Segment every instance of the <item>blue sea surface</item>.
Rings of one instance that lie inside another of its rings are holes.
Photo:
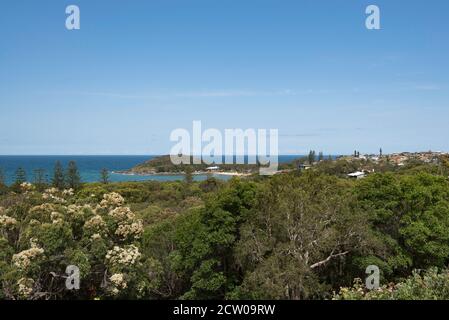
[[[157,156],[140,155],[124,156],[57,156],[46,155],[44,156],[0,156],[0,169],[3,173],[6,184],[11,185],[14,181],[17,168],[22,167],[26,172],[28,181],[33,182],[34,175],[34,171],[38,169],[44,169],[49,182],[53,173],[53,169],[56,161],[60,161],[62,165],[66,168],[69,161],[75,161],[79,170],[81,176],[82,182],[96,182],[100,180],[100,171],[104,168],[110,172],[110,181],[114,182],[127,181],[143,181],[150,180],[165,181],[182,180],[184,176],[180,175],[128,175],[112,173],[114,171],[121,171],[129,169],[138,164],[140,164]],[[279,163],[289,162],[301,156],[295,155],[286,155],[284,156],[279,156]],[[205,180],[207,175],[195,175],[194,180]],[[216,175],[217,178],[227,180],[231,178],[230,176]]]

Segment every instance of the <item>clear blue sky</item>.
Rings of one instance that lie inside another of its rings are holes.
[[[0,154],[167,154],[173,145],[168,136],[174,128],[191,128],[192,120],[201,120],[206,128],[279,128],[280,154],[300,154],[312,149],[332,154],[351,153],[354,149],[375,153],[381,147],[387,152],[422,150],[449,150],[449,0],[410,1],[316,0],[312,1],[288,0],[151,0],[111,1],[99,0],[43,1],[3,0],[0,4]],[[81,31],[65,30],[65,6],[76,3],[81,9]],[[381,9],[381,31],[370,31],[365,28],[365,7],[376,3]]]

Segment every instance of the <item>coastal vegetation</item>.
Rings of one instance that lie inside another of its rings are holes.
[[[346,172],[371,164],[368,160],[330,160],[324,158],[308,170],[293,170],[269,177],[256,176],[236,177],[224,182],[210,177],[204,181],[194,181],[186,175],[185,181],[163,182],[154,181],[113,183],[105,179],[96,183],[81,183],[74,163],[64,170],[56,164],[52,185],[40,186],[23,181],[12,186],[0,186],[0,299],[335,299],[339,300],[380,299],[449,299],[449,276],[446,268],[449,262],[449,196],[448,163],[443,161],[437,164],[413,162],[401,167],[379,164],[382,168],[360,180],[349,179]],[[382,284],[377,291],[364,288],[365,269],[370,265],[379,266]],[[66,267],[76,265],[80,271],[80,290],[66,290]]]

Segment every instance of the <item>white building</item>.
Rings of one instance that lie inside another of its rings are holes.
[[[356,171],[358,172],[355,172],[348,174],[348,177],[355,179],[361,179],[365,177],[366,176],[365,172],[360,171]]]

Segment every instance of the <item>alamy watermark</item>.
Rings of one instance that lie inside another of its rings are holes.
[[[70,265],[66,268],[65,272],[67,276],[66,277],[65,285],[67,290],[80,290],[80,270],[78,266],[74,265]],[[378,266],[374,265],[369,265],[364,272],[368,275],[365,280],[365,285],[368,290],[378,290],[380,287],[380,270]]]
[[[214,128],[210,128],[203,131],[201,121],[193,121],[192,132],[186,129],[180,128],[173,130],[170,135],[170,141],[177,142],[172,148],[170,152],[170,158],[172,163],[176,165],[187,164],[206,164],[210,165],[231,164],[260,164],[259,173],[262,175],[271,175],[276,173],[278,168],[278,129],[224,129],[224,136],[221,131]]]
[[[368,30],[379,30],[381,29],[380,22],[380,9],[378,6],[374,5],[370,5],[366,8],[365,12],[368,16],[365,21],[365,25]]]
[[[78,267],[74,265],[71,265],[67,266],[66,271],[65,271],[67,275],[65,283],[67,289],[70,290],[79,290],[80,288],[80,271]]]
[[[66,11],[64,12],[69,15],[66,19],[66,21],[65,25],[68,30],[79,30],[80,28],[80,10],[78,6],[76,5],[70,5],[66,7]]]
[[[365,280],[365,284],[367,289],[370,290],[375,290],[379,289],[380,285],[380,270],[378,266],[374,265],[369,265],[366,269],[365,273],[369,275],[368,276]]]
[[[365,25],[368,30],[381,30],[380,23],[380,8],[376,5],[368,5],[365,10],[365,14],[368,15],[365,21]],[[78,5],[73,5],[67,6],[65,11],[68,16],[66,18],[65,25],[68,30],[80,30],[80,9]]]

